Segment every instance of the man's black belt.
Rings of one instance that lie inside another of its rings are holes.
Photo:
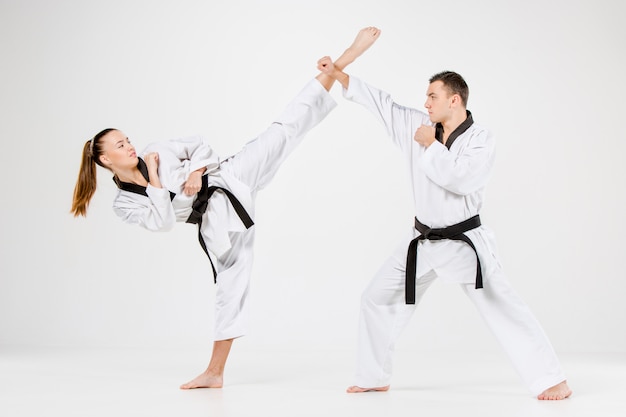
[[[185,222],[198,225],[198,238],[200,244],[210,261],[214,277],[214,282],[216,282],[217,276],[216,270],[201,233],[202,217],[206,211],[208,206],[208,201],[215,191],[220,190],[225,193],[234,209],[245,226],[248,229],[255,224],[241,203],[232,192],[224,188],[216,186],[208,187],[208,175],[202,175],[202,186],[195,199],[192,206],[192,212]]]
[[[481,226],[479,215],[475,215],[469,219],[454,225],[443,228],[431,228],[423,224],[415,217],[415,227],[421,234],[410,242],[408,250],[405,277],[405,298],[406,304],[415,304],[416,276],[417,248],[419,241],[426,240],[445,240],[443,239],[462,241],[468,244],[475,251],[477,263],[475,289],[483,288],[481,265],[474,243],[463,233]]]

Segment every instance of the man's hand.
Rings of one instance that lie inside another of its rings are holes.
[[[435,141],[435,129],[433,126],[423,125],[419,128],[418,128],[413,139],[421,145],[427,148]]]
[[[332,60],[329,56],[326,56],[318,60],[317,67],[318,70],[327,75],[333,77],[331,78],[336,78],[334,75],[336,69],[334,64]]]
[[[339,82],[343,87],[347,89],[349,85],[349,76],[345,73],[333,63],[330,57],[326,56],[318,60],[317,66],[318,70],[327,76]]]

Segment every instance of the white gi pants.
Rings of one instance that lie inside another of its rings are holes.
[[[384,263],[362,295],[358,335],[356,385],[365,388],[382,387],[390,384],[392,369],[392,357],[396,341],[408,323],[424,293],[437,277],[433,269],[420,264],[416,284],[416,305],[405,305],[405,287],[406,249],[400,246],[392,256]],[[489,328],[502,346],[525,384],[535,396],[547,389],[565,380],[558,358],[540,325],[525,303],[519,298],[504,275],[499,265],[482,266],[488,273],[483,277],[484,289],[475,289],[473,284],[460,284],[466,294],[474,304]],[[481,263],[488,261],[481,256]],[[418,266],[420,261],[418,246]]]
[[[245,145],[242,150],[221,164],[220,169],[227,172],[249,187],[254,201],[257,191],[267,185],[276,173],[281,164],[291,152],[302,140],[305,134],[316,125],[335,107],[336,103],[325,89],[317,80],[312,79],[292,101],[270,127],[256,138]],[[225,340],[239,337],[246,334],[249,317],[248,296],[253,257],[253,247],[255,228],[253,227],[243,232],[230,233],[232,248],[217,259],[217,284],[214,341]]]

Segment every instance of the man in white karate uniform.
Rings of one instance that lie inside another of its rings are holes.
[[[538,399],[561,400],[571,395],[556,354],[538,322],[524,302],[517,296],[504,275],[496,256],[494,236],[480,221],[479,213],[482,206],[484,190],[494,162],[494,139],[490,132],[474,123],[471,114],[466,108],[469,91],[466,83],[459,74],[447,71],[437,74],[430,79],[425,106],[429,114],[396,104],[389,95],[336,68],[328,56],[318,61],[318,69],[342,83],[345,97],[366,107],[382,122],[394,144],[400,148],[409,170],[416,218],[410,236],[405,239],[383,265],[362,295],[358,342],[356,385],[348,388],[348,392],[388,391],[392,370],[392,356],[396,340],[409,321],[419,300],[435,278],[460,284],[512,361],[525,384]]]

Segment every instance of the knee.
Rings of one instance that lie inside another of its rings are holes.
[[[361,296],[361,307],[377,307],[394,305],[403,302],[404,292],[393,290],[383,290],[379,288],[371,286],[364,290]]]
[[[372,292],[367,289],[363,291],[361,295],[360,302],[362,306],[369,305],[373,303],[373,296]]]

